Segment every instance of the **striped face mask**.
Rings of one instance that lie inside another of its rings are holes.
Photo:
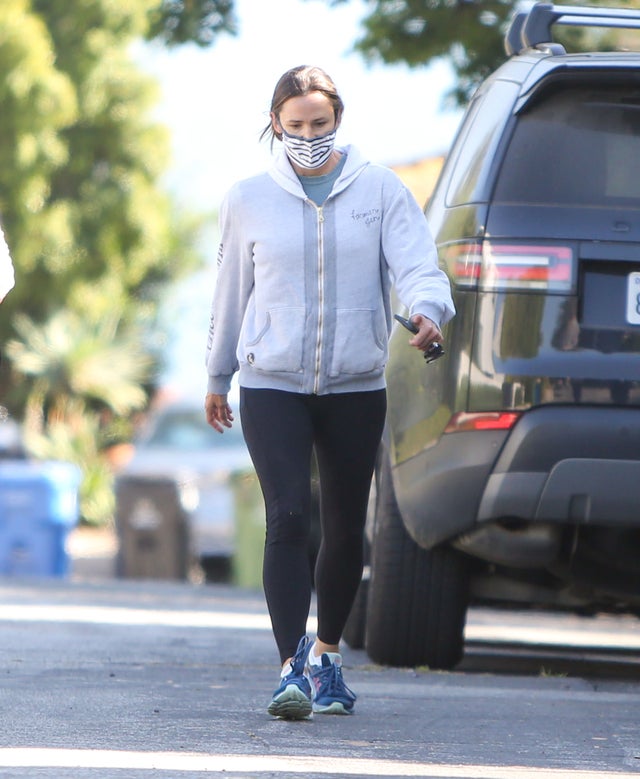
[[[308,169],[315,169],[320,167],[327,162],[334,148],[334,144],[336,133],[336,128],[323,136],[317,138],[309,139],[299,136],[289,134],[283,130],[282,133],[282,141],[287,154],[290,160],[298,164],[300,167]]]

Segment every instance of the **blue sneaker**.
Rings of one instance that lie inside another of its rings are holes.
[[[308,668],[314,690],[314,697],[312,707],[314,712],[325,714],[336,714],[343,715],[353,713],[354,705],[357,696],[345,684],[342,674],[342,659],[339,653],[324,653],[321,657],[321,665],[309,665]]]
[[[304,719],[310,716],[312,712],[311,687],[309,680],[305,674],[305,666],[312,643],[308,637],[304,636],[300,641],[295,654],[290,661],[291,672],[281,678],[280,686],[275,690],[267,711],[271,716],[292,720]]]

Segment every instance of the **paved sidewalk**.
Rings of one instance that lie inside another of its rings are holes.
[[[345,676],[359,696],[354,717],[319,717],[296,723],[273,720],[265,710],[276,681],[278,663],[262,593],[227,586],[116,580],[104,562],[113,558],[107,538],[95,537],[82,548],[79,537],[73,540],[74,562],[71,580],[0,581],[0,672],[0,779],[189,779],[202,774],[255,779],[299,779],[303,777],[442,777],[450,779],[628,779],[640,771],[639,688],[636,678],[587,678],[531,672],[495,674],[486,667],[446,673],[383,668],[371,664],[364,652],[344,648]],[[640,647],[637,623],[603,621],[598,633],[577,623],[576,648],[624,634],[629,650]],[[545,628],[529,615],[514,615],[504,629],[514,635],[563,631],[569,641],[571,620],[546,618]],[[496,634],[495,615],[478,611],[468,625],[475,638]]]

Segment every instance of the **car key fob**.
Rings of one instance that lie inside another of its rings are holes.
[[[445,350],[439,342],[432,342],[429,347],[424,354],[424,358],[427,363],[430,363],[441,357],[445,354]]]
[[[444,355],[445,353],[444,349],[441,344],[434,341],[424,353],[424,358],[427,363],[430,363]],[[408,319],[396,314],[393,317],[408,330],[414,334],[419,332],[419,328],[412,322]]]

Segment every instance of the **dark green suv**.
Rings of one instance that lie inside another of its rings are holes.
[[[552,40],[551,29],[556,23],[640,28],[640,11],[538,4],[515,17],[507,38],[508,61],[481,85],[468,107],[426,212],[454,292],[457,315],[445,330],[447,356],[427,366],[407,344],[407,333],[400,326],[392,337],[388,375],[389,415],[376,476],[371,527],[371,560],[365,630],[351,632],[377,663],[451,668],[462,658],[466,611],[470,603],[504,603],[578,610],[638,610],[640,603],[640,53],[619,52],[570,54]]]

